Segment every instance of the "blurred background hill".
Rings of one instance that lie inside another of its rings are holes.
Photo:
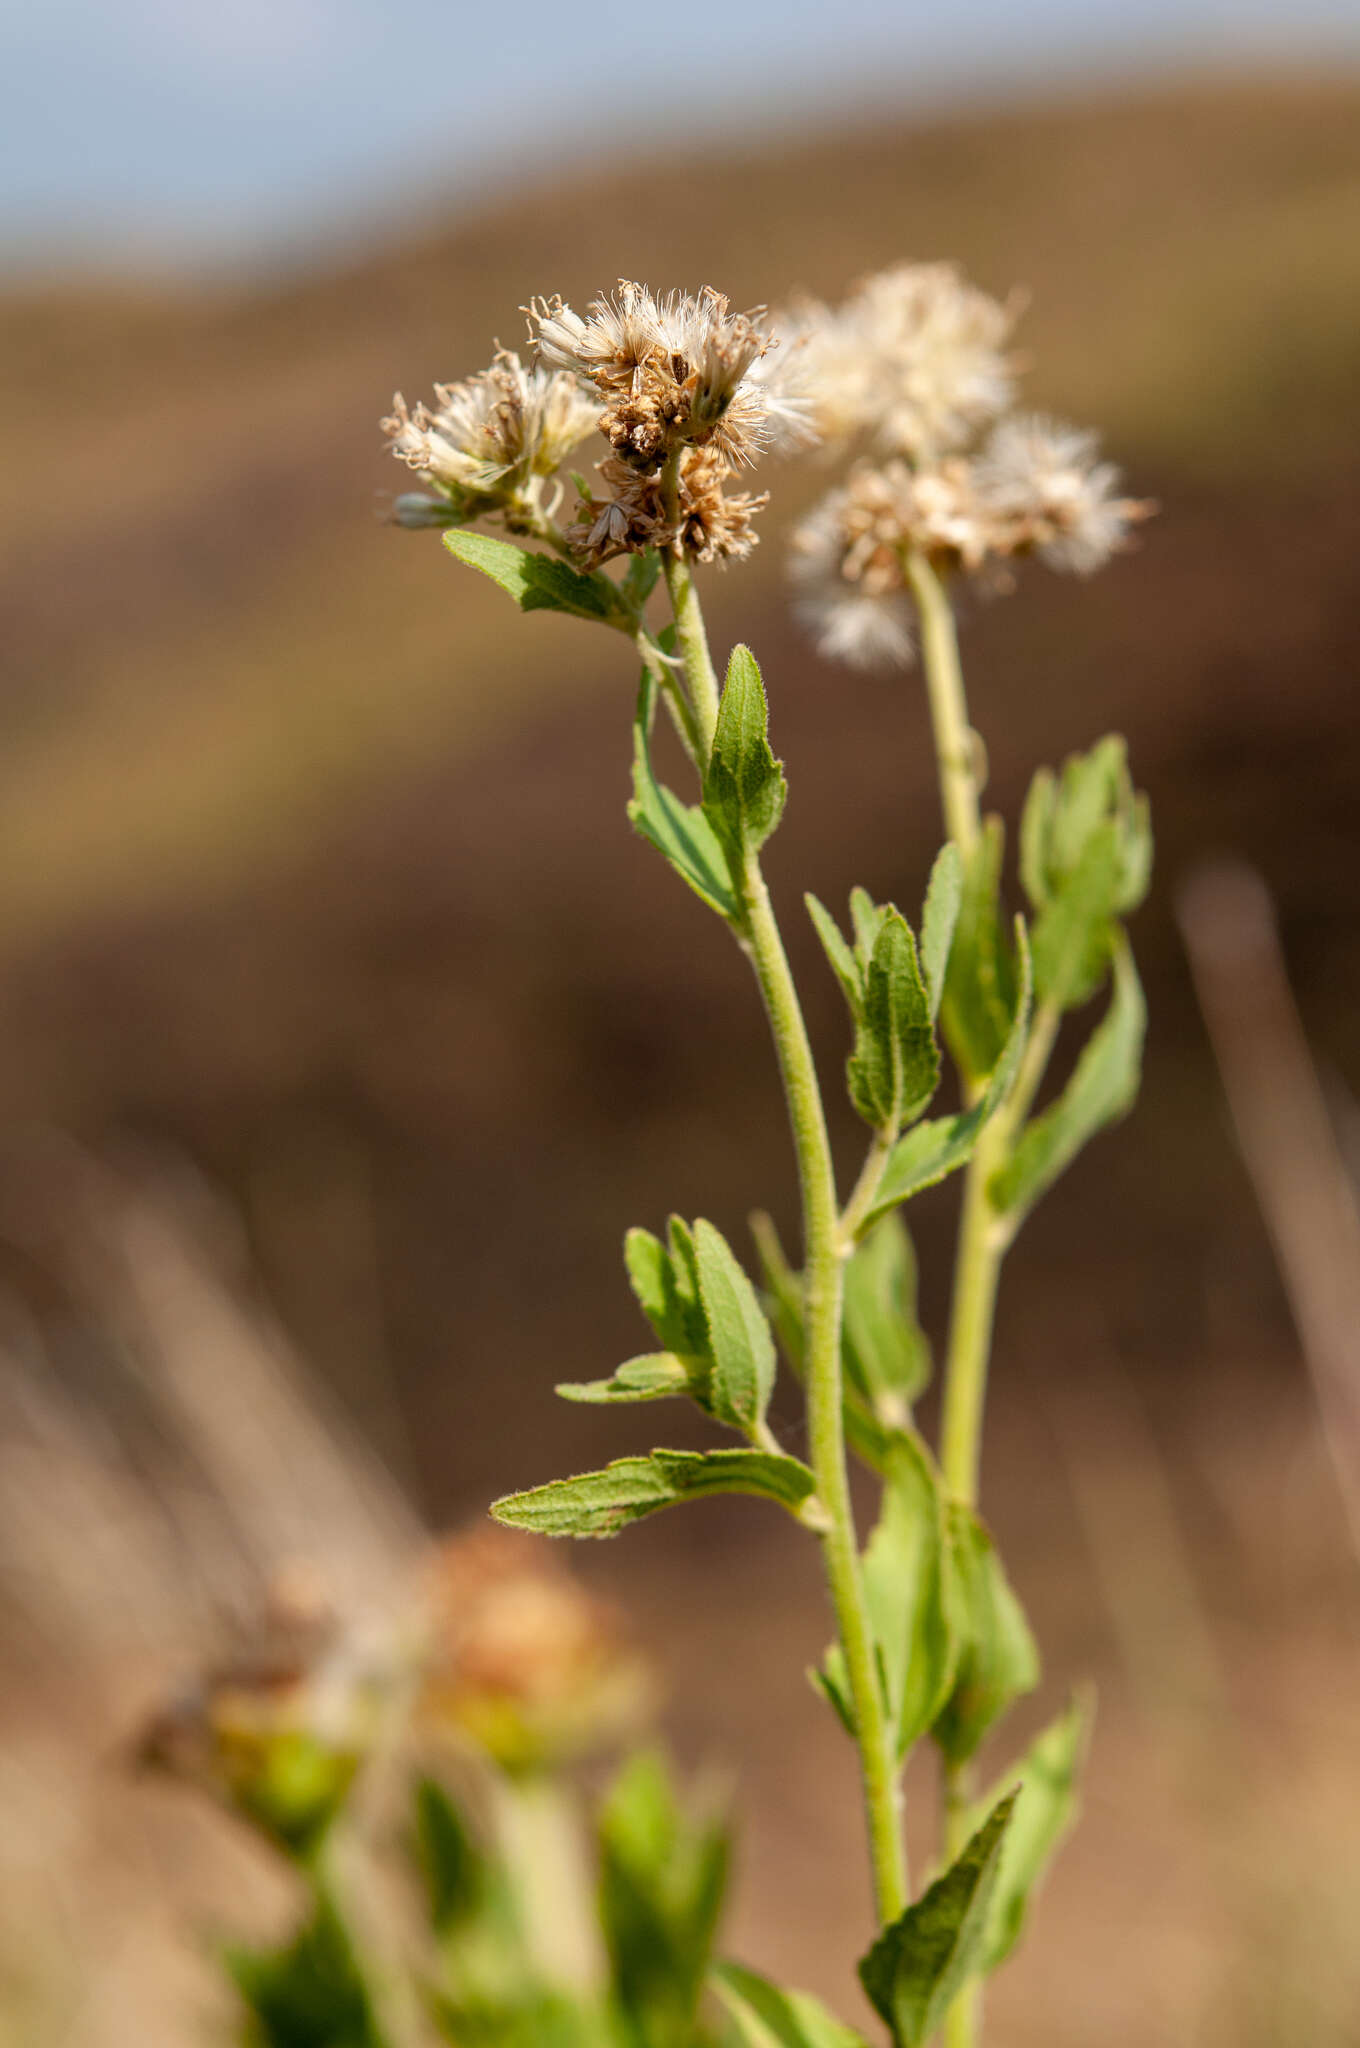
[[[1271,882],[1308,1031],[1340,1090],[1360,1088],[1360,780],[1355,563],[1360,552],[1360,81],[1349,74],[1200,81],[737,143],[669,141],[631,165],[564,164],[439,229],[387,233],[363,254],[289,278],[53,277],[0,288],[0,634],[0,1101],[14,1189],[32,1172],[34,1130],[62,1131],[107,1159],[191,1159],[243,1220],[254,1287],[432,1519],[477,1513],[490,1494],[632,1446],[629,1422],[553,1403],[552,1382],[607,1371],[638,1335],[617,1252],[625,1225],[703,1211],[738,1238],[750,1208],[771,1205],[792,1236],[788,1164],[761,1021],[727,944],[625,823],[632,674],[618,653],[563,618],[516,618],[424,536],[382,526],[380,498],[401,485],[375,430],[396,383],[413,399],[518,341],[531,293],[582,299],[620,275],[722,288],[740,305],[825,293],[897,258],[955,258],[990,292],[1025,291],[1029,401],[1099,428],[1134,490],[1162,505],[1138,552],[1086,586],[1034,576],[964,624],[974,717],[991,744],[991,800],[1013,817],[1033,766],[1120,728],[1159,825],[1159,882],[1135,932],[1154,1019],[1143,1102],[1050,1199],[1007,1271],[989,1498],[1049,1651],[1054,1691],[1096,1665],[1112,1697],[1088,1826],[1056,1881],[1033,1949],[999,1993],[1011,2043],[1354,2040],[1360,1993],[1318,1928],[1343,1895],[1354,1912],[1360,1793],[1339,1703],[1355,1697],[1354,1567],[1325,1477],[1283,1296],[1230,1139],[1170,912],[1176,882],[1208,854],[1245,853]],[[817,1859],[849,1852],[842,1759],[814,1704],[739,1697],[723,1645],[756,1614],[811,1657],[821,1628],[810,1576],[786,1584],[783,1534],[718,1508],[587,1563],[648,1617],[665,1586],[681,1739],[737,1762],[751,1782],[746,1928],[761,1956],[834,1994]],[[815,462],[777,473],[758,555],[706,591],[715,641],[749,638],[763,661],[793,801],[770,858],[827,1074],[843,1056],[838,996],[792,908],[797,888],[839,903],[853,881],[913,904],[939,836],[923,708],[913,682],[866,680],[816,663],[788,617],[781,534],[820,484]],[[1146,1697],[1147,1657],[1160,1632],[1232,1699],[1243,1759],[1238,1795],[1212,1785],[1184,1699]],[[943,1188],[913,1216],[936,1330],[954,1200]],[[1243,1877],[1284,1828],[1286,1857],[1319,1873],[1283,1914]],[[7,1281],[42,1322],[44,1255],[17,1232]],[[702,1586],[728,1572],[735,1615],[705,1648]],[[1110,1602],[1121,1568],[1144,1588],[1141,1621]],[[1083,1971],[1064,1981],[1064,1948],[1084,1901]],[[1303,1797],[1281,1817],[1280,1757]],[[783,1740],[808,1758],[790,1784]]]

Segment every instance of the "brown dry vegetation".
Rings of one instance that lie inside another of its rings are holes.
[[[411,395],[479,366],[531,291],[582,296],[620,274],[722,286],[740,303],[825,290],[898,256],[957,256],[988,288],[1028,287],[1033,400],[1101,426],[1136,488],[1164,504],[1141,552],[1088,586],[1041,579],[968,620],[965,653],[999,807],[1013,813],[1034,763],[1121,727],[1160,824],[1160,885],[1137,930],[1155,1025],[1139,1119],[1086,1159],[1029,1230],[1006,1279],[988,1496],[1061,1686],[1096,1667],[1108,1698],[1087,1825],[1054,1883],[1032,1949],[998,1989],[999,2037],[1013,2044],[1275,2044],[1353,2040],[1360,2000],[1342,1934],[1357,1905],[1354,1584],[1266,1247],[1229,1144],[1167,908],[1176,875],[1222,846],[1249,853],[1275,886],[1302,1005],[1316,1044],[1354,1089],[1360,1005],[1355,449],[1360,421],[1360,88],[1349,81],[1203,88],[692,157],[552,183],[441,236],[391,243],[348,271],[261,294],[53,288],[6,302],[0,344],[0,610],[7,653],[0,770],[0,1102],[12,1121],[55,1123],[103,1145],[135,1133],[185,1146],[222,1179],[247,1217],[261,1274],[304,1349],[341,1388],[439,1516],[636,1441],[636,1424],[553,1406],[551,1382],[607,1370],[637,1335],[616,1252],[626,1223],[704,1210],[734,1233],[757,1202],[788,1214],[789,1168],[760,1017],[728,945],[623,821],[632,679],[617,650],[568,620],[511,617],[425,537],[376,526],[374,494],[398,485],[373,426],[396,381]],[[854,1870],[847,1758],[795,1677],[821,1630],[814,1573],[756,1513],[717,1508],[645,1530],[589,1567],[629,1592],[647,1634],[665,1611],[681,1737],[741,1768],[749,1823],[741,1932],[751,1953],[838,1996],[863,1904],[857,1876],[826,1906],[826,1870]],[[912,904],[938,833],[921,709],[911,689],[819,669],[785,617],[777,529],[816,479],[790,472],[753,565],[710,586],[715,638],[750,637],[764,663],[794,797],[770,860],[829,1075],[842,1052],[837,996],[794,917],[798,887],[836,903],[854,880]],[[938,1323],[952,1197],[920,1204],[928,1309]],[[711,1633],[711,1583],[721,1574],[732,1609]]]

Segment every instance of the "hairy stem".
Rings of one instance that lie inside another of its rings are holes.
[[[677,644],[703,744],[701,764],[706,764],[711,752],[718,711],[719,687],[709,648],[703,616],[691,568],[682,551],[667,548],[662,551],[663,568],[676,630]],[[663,489],[668,512],[673,521],[679,518],[679,451],[669,459],[663,474]]]
[[[905,564],[921,622],[923,666],[929,699],[941,796],[947,830],[966,862],[979,838],[980,826],[976,741],[969,723],[953,615],[945,589],[927,559],[913,550],[906,553]]]
[[[753,963],[773,1036],[792,1130],[803,1210],[805,1355],[810,1460],[828,1525],[819,1533],[840,1646],[844,1655],[855,1725],[877,1914],[885,1925],[904,1911],[908,1892],[899,1771],[884,1708],[863,1591],[844,1440],[841,1335],[843,1295],[839,1205],[819,1081],[797,993],[758,858],[747,855],[742,876],[741,944]],[[718,687],[692,575],[683,558],[667,554],[664,567],[690,696],[704,741],[703,762],[710,756],[718,709]],[[668,494],[678,491],[677,471],[668,475]]]
[[[747,940],[776,1045],[797,1156],[805,1231],[804,1300],[809,1449],[819,1497],[830,1519],[821,1541],[854,1714],[878,1915],[883,1925],[898,1917],[907,1903],[907,1878],[898,1773],[879,1684],[863,1592],[846,1463],[841,1355],[842,1271],[838,1206],[823,1107],[810,1045],[785,951],[758,862],[751,855],[746,862],[744,890]]]

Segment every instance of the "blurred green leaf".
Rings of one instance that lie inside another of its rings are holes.
[[[941,849],[932,868],[923,909],[920,934],[920,963],[930,995],[930,1013],[933,1021],[938,1015],[943,996],[949,955],[962,904],[963,888],[963,863],[957,846],[951,840]]]
[[[247,2011],[246,2040],[250,2048],[391,2048],[379,2026],[353,1942],[332,1903],[320,1898],[310,1920],[290,1942],[278,1949],[229,1948],[225,1953],[226,1968]]]
[[[738,905],[729,880],[722,847],[702,809],[688,805],[655,779],[650,760],[649,737],[655,709],[657,686],[650,670],[643,669],[634,728],[633,796],[628,806],[628,816],[635,829],[664,856],[672,867],[708,906],[730,921],[738,915]]]
[[[484,533],[461,529],[444,532],[443,544],[454,557],[487,576],[509,595],[522,611],[543,608],[565,612],[595,622],[618,623],[624,612],[617,586],[603,574],[582,574],[557,557],[532,552]]]
[[[929,1343],[917,1317],[917,1272],[915,1254],[907,1228],[898,1214],[887,1214],[869,1231],[846,1263],[844,1273],[843,1350],[847,1379],[884,1424],[894,1428],[906,1423],[910,1407],[929,1382],[931,1363]]]
[[[989,1190],[993,1203],[1017,1225],[1094,1134],[1127,1112],[1138,1092],[1147,1010],[1128,943],[1120,937],[1114,951],[1112,992],[1108,1009],[1083,1050],[1059,1099],[1023,1128],[1008,1163],[993,1178]]]
[[[694,1226],[694,1240],[700,1295],[707,1324],[711,1365],[707,1388],[708,1407],[717,1419],[751,1436],[763,1423],[776,1376],[775,1340],[751,1282],[720,1232],[710,1223],[700,1218]]]
[[[692,1391],[690,1366],[683,1359],[670,1351],[639,1356],[620,1364],[612,1378],[580,1383],[560,1383],[554,1388],[559,1397],[574,1403],[597,1404],[630,1403],[686,1395]],[[703,1361],[693,1361],[701,1370]]]
[[[1114,910],[1120,876],[1121,848],[1116,825],[1107,822],[1093,830],[1075,867],[1040,911],[1031,934],[1036,998],[1060,1010],[1075,1008],[1090,999],[1103,980],[1115,937]]]
[[[751,1970],[727,1961],[715,1964],[711,1976],[717,1992],[734,2019],[744,2048],[866,2048],[861,2036],[837,2020],[816,1999],[805,1993],[781,1990]]]
[[[609,1537],[642,1518],[687,1499],[722,1493],[748,1493],[770,1498],[796,1515],[812,1497],[816,1483],[810,1469],[792,1457],[748,1449],[705,1451],[657,1450],[647,1455],[623,1458],[598,1471],[556,1481],[496,1501],[490,1510],[494,1518],[506,1525],[554,1537]]]
[[[424,1776],[416,1785],[416,1856],[425,1884],[431,1924],[438,1935],[475,1917],[485,1900],[487,1880],[485,1860],[457,1807],[439,1782]]]
[[[631,605],[639,611],[653,592],[661,573],[661,558],[658,550],[648,549],[630,556],[622,581],[623,588]]]
[[[1143,900],[1150,879],[1152,844],[1148,800],[1134,790],[1128,767],[1125,743],[1117,734],[1102,739],[1086,754],[1073,754],[1064,764],[1060,778],[1045,768],[1036,773],[1027,798],[1021,825],[1021,879],[1036,914],[1064,892],[1085,859],[1093,836],[1105,831],[1113,834],[1117,849],[1110,903],[1112,916],[1126,916]]]
[[[887,1454],[880,1518],[866,1545],[863,1564],[865,1596],[880,1656],[890,1718],[895,1729],[900,1759],[932,1724],[949,1698],[961,1649],[962,1605],[948,1529],[944,1496],[935,1467],[918,1438],[903,1431],[892,1437]]]
[[[763,1212],[757,1212],[750,1218],[750,1227],[757,1250],[766,1293],[765,1307],[779,1344],[792,1371],[801,1378],[805,1359],[803,1290],[800,1276],[788,1262],[772,1219]]]
[[[600,1817],[600,1905],[616,2009],[625,2041],[639,2048],[695,2048],[697,2014],[709,1968],[713,1941],[726,1889],[729,1855],[727,1830],[720,1822],[689,1820],[679,1808],[664,1761],[649,1751],[627,1761],[607,1796]]]
[[[1019,1787],[1019,1800],[1001,1852],[999,1872],[992,1900],[982,1963],[984,1973],[995,1969],[1010,1955],[1022,1931],[1029,1905],[1065,1836],[1074,1825],[1078,1811],[1078,1779],[1088,1744],[1092,1712],[1089,1700],[1078,1699],[1037,1738],[1019,1764],[1002,1775],[1005,1788]],[[1000,1793],[1000,1784],[979,1807],[984,1811]]]
[[[1024,1613],[1005,1573],[988,1530],[972,1510],[959,1500],[948,1502],[948,1537],[955,1567],[961,1640],[952,1693],[930,1731],[950,1765],[959,1766],[971,1758],[992,1725],[1015,1699],[1035,1688],[1041,1675],[1037,1650]]]
[[[640,1228],[630,1229],[625,1239],[625,1261],[633,1290],[662,1347],[681,1356],[705,1355],[708,1347],[707,1325],[699,1295],[689,1232],[677,1217],[670,1220],[668,1245],[663,1245],[652,1233]],[[680,1251],[678,1266],[674,1252]]]
[[[957,1861],[881,1935],[860,1963],[859,1975],[871,2003],[892,2030],[897,2048],[922,2048],[940,2028],[952,2002],[980,1968],[990,1903],[997,1878],[999,1855],[1014,1803],[1013,1797],[1002,1801],[966,1846]]]
[[[873,1128],[891,1138],[922,1112],[939,1085],[940,1065],[934,1034],[929,993],[922,979],[913,935],[900,913],[889,908],[879,926],[865,976],[863,1008],[857,1020],[855,1047],[847,1066],[848,1089],[857,1112]]]
[[[750,650],[741,644],[732,650],[721,699],[711,757],[704,781],[704,812],[737,871],[746,853],[756,851],[777,828],[785,801],[786,787],[781,765],[773,755],[768,742],[768,710],[761,672]]]
[[[965,865],[961,901],[946,973],[941,1019],[947,1045],[966,1082],[977,1087],[994,1071],[1010,1030],[1016,1007],[1016,968],[1010,952],[1000,904],[1000,884],[1005,832],[1000,819],[992,816],[983,821],[981,837]]]

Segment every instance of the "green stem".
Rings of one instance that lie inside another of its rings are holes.
[[[953,615],[946,591],[926,557],[911,550],[905,557],[905,567],[918,608],[922,638],[922,658],[930,704],[941,795],[947,829],[966,862],[980,835],[979,797],[976,740],[969,723]]]
[[[662,553],[664,573],[676,630],[676,637],[703,746],[700,764],[706,764],[711,753],[718,712],[719,687],[711,656],[703,615],[691,568],[681,549],[665,548]],[[668,462],[662,479],[667,511],[674,522],[679,518],[679,451]]]
[[[795,985],[758,859],[748,853],[741,876],[743,902],[739,938],[754,967],[774,1040],[793,1136],[803,1209],[805,1356],[810,1460],[827,1521],[819,1536],[853,1708],[877,1914],[882,1925],[904,1912],[908,1890],[899,1770],[885,1712],[863,1590],[844,1439],[841,1331],[843,1291],[839,1208],[828,1134],[816,1069]],[[710,757],[718,712],[718,687],[692,573],[682,555],[666,554],[665,572],[689,694],[703,740],[703,763]],[[667,472],[667,494],[673,513],[678,503],[678,468],[674,460]]]
[[[906,1907],[908,1885],[897,1764],[884,1710],[863,1591],[846,1463],[841,1354],[842,1270],[839,1215],[829,1143],[814,1062],[789,965],[758,861],[750,854],[744,872],[746,935],[776,1046],[797,1157],[805,1230],[804,1301],[809,1448],[818,1494],[830,1523],[820,1538],[854,1712],[878,1915],[882,1925],[896,1919]]]

